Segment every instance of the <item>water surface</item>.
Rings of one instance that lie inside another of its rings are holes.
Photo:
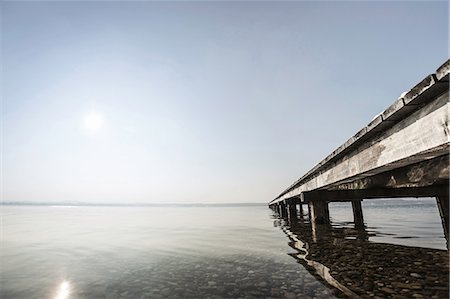
[[[289,226],[281,223],[267,206],[206,207],[142,207],[48,206],[2,206],[1,278],[0,297],[5,298],[330,298],[344,296],[342,292],[330,286],[310,268],[297,258],[298,252],[286,232]],[[445,249],[445,243],[436,206],[433,201],[415,201],[407,207],[399,205],[369,204],[364,203],[364,215],[369,233],[368,242],[386,242],[441,249]],[[339,204],[330,206],[335,227],[351,225],[351,208]]]
[[[20,207],[3,207],[3,224],[1,298],[56,298],[61,293],[70,293],[70,298],[233,298],[243,297],[256,298],[272,297],[276,298],[295,297],[301,294],[311,297],[328,298],[333,293],[286,253],[292,252],[287,243],[286,237],[273,227],[271,212],[266,206],[238,207]]]

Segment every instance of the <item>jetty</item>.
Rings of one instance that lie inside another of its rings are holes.
[[[391,105],[304,175],[293,183],[269,203],[269,207],[284,217],[291,219],[308,214],[312,226],[320,224],[329,224],[329,202],[352,202],[354,221],[356,227],[364,226],[363,212],[361,203],[363,199],[376,198],[420,197],[436,197],[444,232],[448,245],[449,225],[449,141],[450,136],[449,113],[449,78],[450,60],[447,60],[444,64],[402,95]]]

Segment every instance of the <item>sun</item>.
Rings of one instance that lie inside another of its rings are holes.
[[[103,128],[104,125],[104,121],[102,116],[96,112],[91,112],[85,116],[83,120],[83,128],[89,131],[94,132],[98,131]]]

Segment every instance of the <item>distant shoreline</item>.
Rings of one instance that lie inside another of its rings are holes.
[[[2,202],[0,205],[5,206],[81,206],[104,207],[240,207],[263,206],[267,206],[267,203],[126,203],[93,203],[71,202],[56,203],[46,202],[41,202],[37,203],[31,202]]]
[[[267,207],[267,203],[262,202],[260,203],[97,203],[75,202],[25,202],[27,201],[19,202],[4,201],[0,202],[0,206],[66,206],[95,207],[243,207],[262,206]],[[370,199],[370,201],[385,202],[394,202],[392,201],[402,202],[407,201],[405,202],[416,201],[421,202],[429,200],[431,201],[435,201],[435,198],[423,197],[418,198],[402,198]],[[343,204],[341,203],[333,203],[336,204]]]

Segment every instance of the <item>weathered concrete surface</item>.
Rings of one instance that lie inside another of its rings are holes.
[[[269,205],[285,200],[300,197],[303,193],[315,190],[336,189],[337,186],[356,182],[398,169],[406,167],[413,164],[447,155],[444,161],[444,167],[447,171],[441,171],[439,180],[448,182],[448,159],[450,129],[449,124],[449,85],[448,81],[449,73],[449,60],[433,74],[428,76],[407,92],[384,111],[307,173],[279,195]],[[431,180],[428,184],[429,186],[437,182]],[[391,188],[400,187],[391,183]]]
[[[352,201],[357,201],[363,199],[386,198],[424,197],[430,197],[449,196],[448,185],[436,185],[438,186],[420,187],[390,188],[372,188],[353,190],[316,190],[303,193],[301,197],[304,203],[308,203],[308,202],[319,198],[325,201],[333,202],[337,202],[341,201],[345,202]]]
[[[325,189],[329,191],[336,190],[362,190],[378,188],[385,188],[386,190],[416,187],[425,187],[443,185],[448,189],[449,167],[449,158],[448,154],[436,157],[430,159],[426,153],[410,159],[411,160],[423,159],[422,161],[402,167],[400,167],[410,161],[400,161],[396,163],[398,167],[391,170],[365,177],[356,177],[350,180],[331,185]],[[428,188],[431,190],[434,188]]]

